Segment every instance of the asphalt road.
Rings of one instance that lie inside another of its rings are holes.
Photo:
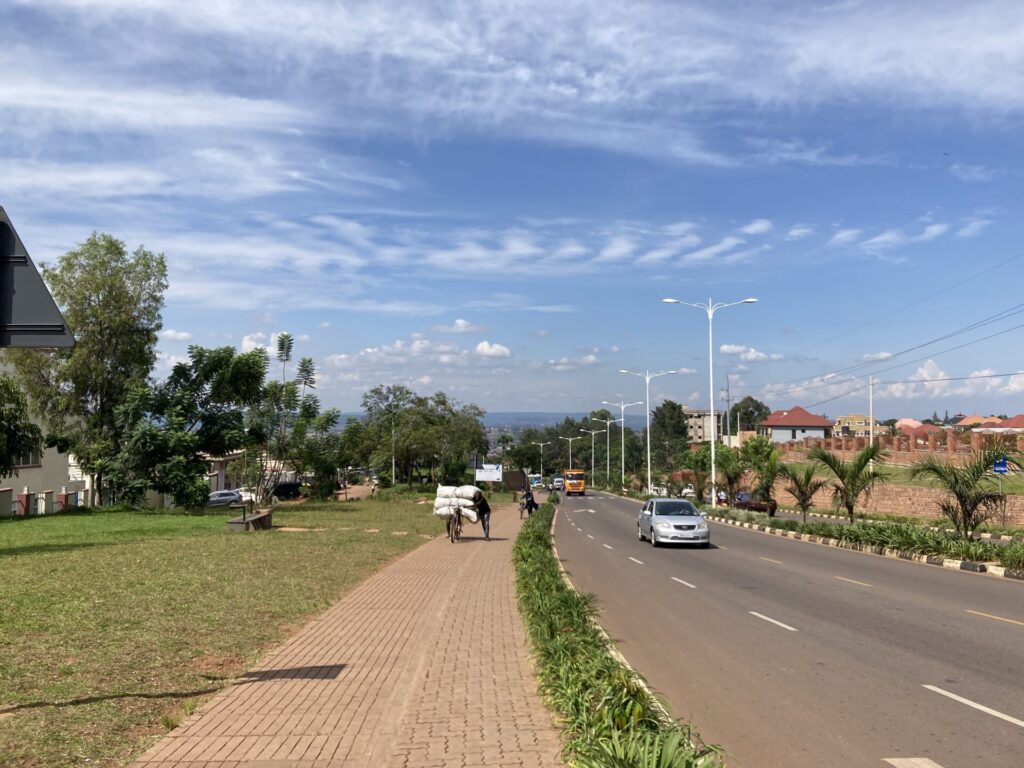
[[[725,746],[730,765],[742,768],[896,766],[900,768],[1021,768],[1024,764],[1024,584],[831,548],[711,523],[712,548],[654,548],[636,539],[637,502],[601,494],[564,499],[556,516],[555,541],[559,557],[577,589],[598,596],[602,623],[627,659],[667,701],[674,715],[693,721],[705,741]]]

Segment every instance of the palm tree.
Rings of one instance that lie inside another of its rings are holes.
[[[957,466],[930,456],[913,464],[909,477],[930,479],[950,497],[937,503],[943,513],[950,519],[958,533],[965,539],[971,539],[978,526],[994,515],[1005,501],[1005,495],[999,491],[989,473],[995,461],[1006,458],[1008,467],[1018,471],[1022,468],[1022,457],[1015,451],[1009,451],[1004,447],[996,446],[977,451],[965,465]]]
[[[884,463],[885,453],[879,444],[868,445],[849,461],[842,460],[835,454],[818,446],[813,447],[808,454],[809,459],[828,470],[833,476],[830,482],[832,490],[832,500],[835,507],[845,509],[852,524],[854,520],[854,508],[862,496],[867,497],[875,485],[885,481],[882,476],[871,471],[871,462]]]
[[[717,448],[716,463],[717,472],[722,479],[727,493],[729,506],[733,503],[736,495],[739,490],[747,467],[740,459],[737,451],[728,446],[721,445]]]
[[[774,496],[774,488],[777,482],[784,476],[785,465],[780,460],[781,455],[778,449],[772,449],[766,459],[755,466],[751,467],[755,478],[752,488],[754,496],[762,499],[767,503],[769,516],[775,516],[770,506]]]
[[[795,465],[781,464],[780,473],[788,482],[785,488],[794,498],[797,506],[803,514],[803,522],[807,523],[807,512],[812,507],[815,494],[822,488],[826,486],[826,480],[817,476],[817,465],[813,464],[804,465],[802,469],[798,469]]]

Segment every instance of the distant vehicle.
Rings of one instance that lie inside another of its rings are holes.
[[[584,471],[580,470],[567,469],[563,471],[565,491],[567,496],[571,495],[575,493],[583,497],[586,492],[586,476]]]
[[[680,496],[685,499],[689,499],[696,498],[696,492],[694,486],[691,484],[687,484],[680,492]]]
[[[667,489],[663,486],[652,486],[650,490],[652,495],[656,496],[667,497],[669,496]]]
[[[640,541],[649,540],[655,548],[660,544],[676,543],[697,544],[703,548],[710,547],[710,534],[708,522],[690,501],[664,498],[649,499],[643,506],[637,518],[637,536]]]
[[[239,488],[236,489],[240,496],[242,502],[249,503],[255,503],[255,492],[250,488]]]
[[[298,482],[279,482],[275,487],[272,495],[280,500],[296,499],[301,497],[301,484]]]
[[[777,510],[777,502],[774,498],[767,502],[762,499],[751,497],[741,493],[734,502],[734,508],[751,511],[766,512],[770,517],[774,517]]]
[[[242,498],[240,494],[237,490],[224,490],[211,493],[208,498],[207,507],[229,506],[228,505],[242,502]]]
[[[528,476],[530,489],[542,488],[544,484],[543,481],[543,477],[539,474],[532,474]]]
[[[562,476],[554,476],[552,484],[553,490],[560,491],[564,490],[564,480]]]

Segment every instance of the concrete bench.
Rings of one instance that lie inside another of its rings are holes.
[[[270,530],[272,526],[272,509],[251,510],[251,502],[241,504],[232,504],[227,507],[231,509],[242,509],[242,515],[229,520],[226,525],[228,531],[237,532],[256,530]]]

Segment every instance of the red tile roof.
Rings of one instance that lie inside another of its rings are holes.
[[[1021,414],[1001,422],[998,426],[1004,428],[1018,428],[1016,429],[1024,428],[1024,414]]]
[[[775,411],[771,415],[761,422],[759,426],[770,427],[832,427],[833,423],[829,420],[812,414],[797,405],[790,409]]]

